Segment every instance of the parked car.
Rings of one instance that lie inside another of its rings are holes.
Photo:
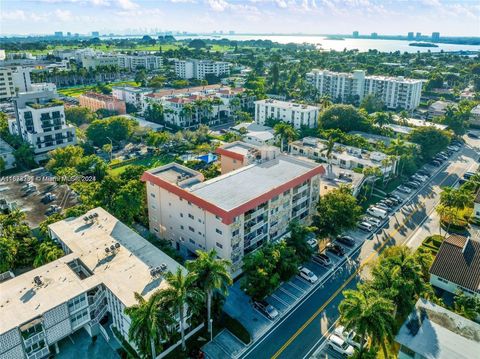
[[[471,138],[478,139],[479,137],[478,135],[472,132],[468,132],[467,135],[467,136]]]
[[[397,206],[398,204],[398,202],[390,198],[384,198],[381,202],[385,203],[385,204],[391,208],[393,208]]]
[[[331,260],[326,254],[322,253],[318,254],[316,254],[312,256],[312,260],[315,262],[325,266],[329,266],[332,264]]]
[[[56,199],[56,195],[52,193],[47,193],[46,195],[42,197],[41,202],[44,204],[50,203]]]
[[[389,194],[387,198],[391,200],[396,202],[398,204],[396,205],[403,203],[403,199],[399,196],[394,194]]]
[[[410,189],[414,190],[419,188],[421,184],[419,182],[415,181],[410,181],[404,184],[407,187],[412,188]]]
[[[424,182],[429,178],[426,178],[426,177],[416,174],[415,174],[411,176],[411,179],[415,181]]]
[[[334,334],[343,339],[349,344],[353,346],[353,347],[360,348],[360,343],[361,339],[360,338],[353,330],[347,331],[344,326],[339,326],[334,329]]]
[[[329,335],[328,343],[329,347],[333,350],[339,353],[344,355],[351,356],[354,354],[354,348],[345,341],[345,340],[334,334]]]
[[[307,244],[313,249],[317,248],[318,244],[316,239],[312,238],[307,240]]]
[[[440,167],[441,163],[441,162],[437,160],[433,160],[429,163],[433,166],[436,167]]]
[[[364,216],[362,221],[369,223],[374,226],[379,227],[381,224],[382,220],[379,219],[374,217],[368,216]]]
[[[376,202],[375,207],[378,208],[385,210],[387,212],[391,212],[392,210],[391,206],[387,205],[385,202],[381,201],[377,203]]]
[[[377,218],[383,219],[387,218],[388,214],[386,210],[373,206],[371,207],[369,207],[366,212],[370,215]]]
[[[424,170],[420,170],[416,172],[418,173],[416,174],[418,174],[425,177],[429,178],[431,175],[428,171]]]
[[[357,227],[361,230],[362,230],[366,232],[372,232],[374,230],[374,226],[372,224],[365,221],[363,221],[359,223],[358,222]]]
[[[461,149],[460,148],[454,145],[450,145],[446,147],[448,148],[447,149],[457,152]]]
[[[341,257],[345,255],[345,251],[344,248],[339,245],[334,243],[330,243],[327,247],[327,251],[328,251],[336,255],[337,256]]]
[[[467,172],[465,172],[463,176],[464,179],[468,180],[477,173],[469,171]]]
[[[257,309],[270,319],[275,319],[279,314],[278,310],[266,301],[255,301],[253,305]]]
[[[336,241],[349,247],[353,247],[356,243],[354,239],[351,237],[347,235],[341,235],[336,238]]]
[[[397,187],[397,190],[404,193],[409,194],[413,191],[409,188],[403,185],[399,185],[401,186]]]
[[[299,270],[299,275],[304,279],[313,284],[314,283],[318,280],[318,278],[312,271],[305,267],[300,267]]]

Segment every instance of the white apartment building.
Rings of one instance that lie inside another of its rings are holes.
[[[306,81],[317,90],[320,96],[325,95],[329,95],[334,101],[354,103],[358,103],[366,96],[372,94],[382,100],[386,107],[394,109],[400,108],[412,110],[419,106],[421,96],[422,84],[422,80],[410,79],[402,77],[370,76],[366,75],[364,70],[356,70],[351,73],[344,73],[318,69],[314,69],[306,75]]]
[[[320,95],[329,95],[332,100],[338,100],[341,102],[355,102],[363,98],[364,92],[365,72],[360,70],[356,70],[352,73],[336,72],[326,70],[314,69],[312,71],[306,74],[306,79],[308,83],[318,90]]]
[[[219,61],[190,59],[192,60],[175,60],[174,64],[175,72],[176,76],[180,78],[187,79],[204,79],[206,75],[210,74],[214,75],[218,77],[224,77],[229,75],[230,71],[231,63]]]
[[[127,86],[113,86],[112,89],[112,96],[117,99],[122,100],[129,104],[133,105],[138,111],[143,112],[145,109],[147,104],[146,100],[145,95],[151,94],[154,90],[149,89]]]
[[[306,137],[300,140],[289,143],[289,150],[292,155],[303,156],[314,160],[318,160],[324,162],[328,162],[343,169],[351,170],[378,167],[384,175],[394,174],[396,172],[398,161],[393,157],[377,151],[367,151],[359,148],[343,145],[336,142],[330,159],[327,158],[326,149],[327,148],[326,141],[313,137]]]
[[[21,67],[2,67],[0,70],[0,100],[10,99],[16,95],[16,93],[30,91],[31,89],[30,69]]]
[[[156,70],[161,68],[162,64],[162,59],[160,56],[150,55],[128,55],[120,54],[117,55],[119,68],[124,68],[130,71],[134,71],[140,68],[143,68],[147,70]]]
[[[280,120],[287,123],[291,124],[294,128],[298,129],[304,126],[311,128],[316,128],[318,124],[319,107],[314,106],[270,99],[263,100],[255,101],[255,121],[257,124],[264,125],[268,119]]]
[[[124,313],[124,309],[137,303],[133,293],[140,293],[146,300],[155,292],[168,286],[162,274],[168,271],[175,272],[181,265],[101,208],[96,208],[77,218],[71,218],[49,225],[51,237],[62,246],[66,254],[61,258],[13,278],[0,283],[0,359],[36,359],[49,357],[59,351],[58,342],[80,329],[86,330],[90,336],[105,335],[106,331],[100,322],[108,314],[111,322],[127,341],[131,319]]]
[[[48,151],[58,148],[76,144],[75,126],[66,124],[63,102],[58,99],[58,94],[54,91],[50,91],[54,87],[44,86],[40,86],[38,91],[34,91],[19,93],[13,100],[15,110],[16,120],[9,120],[9,129],[12,134],[19,135],[24,141],[29,143],[33,147],[36,159],[38,160],[47,158]]]
[[[206,181],[201,173],[175,163],[149,170],[144,173],[141,180],[146,181],[150,230],[156,235],[169,241],[178,249],[185,248],[190,251],[215,249],[219,257],[231,260],[233,276],[238,276],[241,272],[243,256],[269,242],[277,240],[287,233],[289,223],[293,220],[309,223],[314,212],[319,196],[320,175],[324,173],[324,168],[319,164],[279,153],[278,147],[260,148],[240,142],[234,142],[218,149],[218,153],[222,156],[222,175]]]

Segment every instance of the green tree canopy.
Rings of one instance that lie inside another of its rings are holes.
[[[366,115],[361,111],[357,110],[353,105],[341,105],[335,104],[327,108],[320,113],[319,120],[320,127],[324,129],[338,129],[344,132],[357,131],[368,131],[371,127]]]
[[[445,131],[440,130],[433,127],[418,127],[413,130],[408,136],[408,140],[419,145],[420,145],[420,153],[422,157],[425,161],[429,161],[439,152],[445,149],[448,145],[450,141],[450,135]]]

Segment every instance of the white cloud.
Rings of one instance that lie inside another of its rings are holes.
[[[131,0],[117,0],[117,4],[121,9],[126,10],[131,10],[135,9],[139,7],[139,5]]]
[[[66,10],[57,9],[54,13],[57,18],[61,21],[71,21],[72,19],[72,14],[70,11]]]
[[[22,10],[14,10],[12,11],[4,11],[0,12],[0,16],[2,20],[26,20],[27,18],[26,13]]]

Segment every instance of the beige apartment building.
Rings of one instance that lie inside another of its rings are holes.
[[[278,240],[288,233],[288,224],[294,219],[309,224],[319,197],[320,176],[325,172],[324,167],[314,162],[283,154],[276,147],[258,147],[240,142],[234,142],[218,149],[222,162],[222,175],[206,181],[201,173],[176,163],[172,163],[145,172],[141,180],[146,181],[150,231],[160,237],[168,240],[178,249],[185,248],[189,251],[216,249],[219,257],[232,260],[232,272],[234,276],[240,275],[243,256],[269,242]]]
[[[121,115],[122,114],[126,114],[126,105],[125,101],[116,98],[112,96],[102,94],[93,92],[87,92],[79,96],[79,105],[91,109],[92,111],[96,111],[100,109],[105,109],[110,111],[114,111]]]

